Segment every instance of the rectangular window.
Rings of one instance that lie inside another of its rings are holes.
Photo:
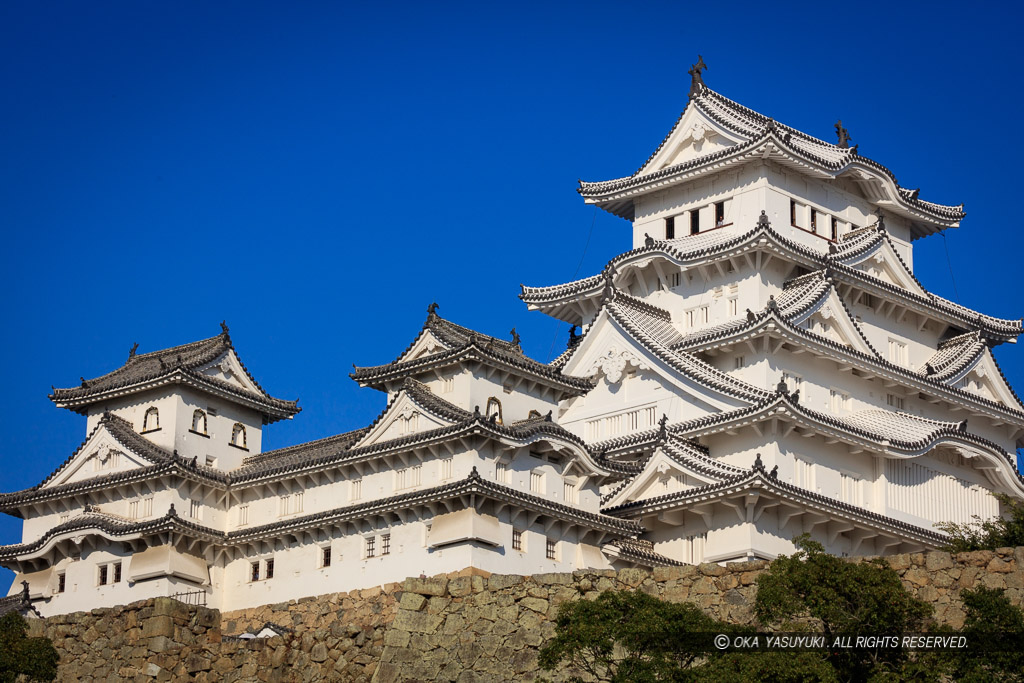
[[[834,241],[838,239],[838,218],[833,216],[831,219],[831,239]]]
[[[578,490],[575,483],[568,482],[564,482],[563,487],[564,501],[568,504],[578,504]]]
[[[66,589],[66,575],[63,571],[57,574],[57,593],[64,593]]]
[[[795,461],[795,481],[796,485],[806,490],[815,491],[815,475],[814,466],[809,462],[798,457]]]
[[[452,456],[447,458],[443,458],[440,462],[441,472],[441,480],[444,481],[452,478],[453,474],[452,468],[453,464],[453,460]]]
[[[407,468],[396,470],[395,475],[395,489],[400,490],[406,488]]]
[[[851,400],[850,395],[835,389],[831,389],[830,392],[831,408],[833,413],[838,414],[849,412]]]
[[[738,298],[729,298],[728,301],[728,315],[732,317],[738,315]]]
[[[61,514],[60,517],[60,523],[64,523],[68,521],[69,521],[70,515],[66,513],[67,514]]]
[[[697,234],[700,232],[700,223],[699,210],[695,209],[690,212],[690,235]]]
[[[742,369],[745,365],[745,356],[740,355],[740,356],[735,357],[735,369]]]
[[[409,482],[409,486],[415,487],[421,485],[421,479],[422,465],[414,465],[411,469],[410,473]]]
[[[274,577],[274,559],[267,559],[265,562],[265,578],[269,580]]]
[[[192,519],[201,520],[201,503],[197,500],[190,500],[190,516]]]
[[[697,319],[696,315],[696,311],[691,309],[685,312],[686,327],[693,328]]]
[[[790,393],[802,390],[802,377],[784,371],[782,379]]]
[[[557,542],[551,538],[546,538],[546,558],[552,560],[556,560]]]
[[[364,552],[366,558],[371,558],[375,557],[376,553],[376,538],[372,536],[365,538],[365,554]]]
[[[698,318],[701,323],[706,324],[709,322],[709,314],[710,306],[702,306],[699,310],[699,316]]]
[[[260,580],[260,565],[259,561],[251,562],[250,569],[250,581],[255,582]]]
[[[321,567],[324,568],[330,567],[331,565],[332,554],[330,546],[321,548]]]
[[[442,381],[442,393],[451,393],[454,389],[454,378],[444,378]]]
[[[498,462],[496,465],[496,481],[499,483],[508,483],[508,464],[503,462]]]
[[[796,201],[791,199],[790,204],[790,214],[791,224],[793,227],[797,227],[797,206]]]
[[[152,516],[153,512],[153,497],[151,496],[143,499],[142,512],[142,517],[148,517]]]
[[[389,555],[391,550],[391,533],[381,535],[381,555]]]
[[[530,474],[530,490],[537,493],[543,493],[544,489],[543,474],[535,471]]]
[[[131,519],[138,519],[139,505],[138,501],[130,501],[128,508],[128,517]]]
[[[122,562],[117,562],[112,565],[113,567],[113,576],[112,583],[120,583],[122,578]]]
[[[715,216],[715,227],[722,227],[725,223],[725,205],[724,201],[722,202],[718,202],[714,204]]]
[[[902,367],[906,367],[908,359],[906,342],[904,343],[894,339],[889,339],[888,345],[889,349],[889,360],[893,363]]]
[[[303,510],[303,503],[304,495],[301,491],[294,494],[293,499],[293,513],[301,513]]]
[[[249,505],[245,504],[238,507],[238,523],[240,526],[248,524],[248,513]]]
[[[670,287],[674,288],[678,288],[681,283],[681,272],[675,272],[670,274]]]
[[[817,213],[816,209],[812,208],[810,210],[810,229],[812,233],[817,233]]]
[[[98,585],[102,586],[107,584],[108,580],[108,565],[101,565],[98,569]]]
[[[845,473],[841,473],[841,501],[860,506],[864,505],[862,482],[861,478],[855,475]]]
[[[893,394],[889,393],[891,394],[887,394],[887,402],[888,406],[894,408],[898,410],[904,410],[904,397]]]
[[[361,487],[362,481],[360,477],[360,479],[351,480],[350,491],[350,500],[354,501],[361,499]]]
[[[523,551],[523,533],[521,530],[513,528],[512,533],[512,549],[518,551]]]
[[[281,495],[279,498],[279,517],[285,516],[289,514],[290,504],[290,495]]]
[[[665,218],[665,238],[669,240],[675,238],[675,225],[674,216]]]

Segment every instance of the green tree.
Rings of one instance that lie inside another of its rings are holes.
[[[11,611],[0,617],[0,683],[13,683],[19,674],[25,674],[32,680],[51,681],[56,678],[59,655],[49,640],[43,637],[31,638],[27,636],[27,625],[24,619],[16,612]]]
[[[953,680],[970,683],[980,683],[997,680],[1003,683],[1024,683],[1024,610],[1012,605],[1001,589],[990,589],[980,585],[977,589],[963,589],[960,594],[966,612],[964,628],[959,632],[967,636],[970,642],[976,644],[998,644],[1004,647],[996,651],[973,650],[967,653],[955,653],[949,656]]]
[[[939,523],[934,525],[951,536],[945,550],[956,552],[982,550],[992,550],[998,548],[1024,546],[1024,501],[1016,500],[1005,494],[994,494],[999,501],[1006,514],[985,521],[975,514],[974,522],[961,524],[948,522]]]
[[[902,585],[899,575],[882,560],[852,562],[826,553],[821,545],[805,534],[793,540],[799,550],[791,556],[781,556],[772,562],[767,571],[759,577],[754,613],[762,624],[785,631],[805,628],[825,634],[828,641],[833,642],[836,637],[854,637],[858,635],[895,636],[924,631],[933,611],[930,605],[917,599]],[[842,680],[867,680],[887,672],[908,671],[915,667],[916,657],[898,648],[841,648],[825,653],[828,661]]]

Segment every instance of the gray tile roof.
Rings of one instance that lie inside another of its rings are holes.
[[[941,224],[948,225],[964,218],[963,206],[948,206],[919,200],[916,192],[901,187],[892,172],[884,166],[859,154],[856,147],[844,148],[828,143],[766,117],[709,89],[692,98],[686,108],[695,107],[707,117],[743,138],[737,145],[659,170],[643,172],[671,137],[683,118],[684,111],[652,155],[630,176],[602,182],[580,182],[579,194],[606,206],[610,211],[624,218],[634,219],[632,198],[608,199],[628,190],[633,190],[656,181],[660,181],[754,151],[770,140],[776,148],[833,174],[837,175],[848,168],[859,166],[868,168],[891,181],[897,192],[898,200],[905,208],[927,216]],[[931,231],[921,231],[916,238]]]
[[[243,370],[259,392],[250,391],[216,378],[203,375],[196,370],[212,362],[233,348],[226,325],[222,334],[207,339],[144,354],[131,354],[125,364],[111,372],[90,380],[83,380],[79,387],[55,389],[50,397],[57,405],[84,413],[87,407],[108,393],[129,391],[136,386],[141,386],[180,375],[199,385],[242,398],[261,407],[264,411],[266,421],[271,422],[300,412],[297,402],[274,398],[267,394],[238,358]]]
[[[628,562],[651,568],[657,567],[680,566],[686,564],[670,558],[655,551],[653,544],[650,540],[623,538],[612,541],[607,545],[614,547],[619,558]]]

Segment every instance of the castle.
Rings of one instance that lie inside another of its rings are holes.
[[[944,543],[934,524],[1000,514],[993,491],[1024,499],[1024,483],[1012,456],[1024,437],[1024,408],[992,357],[991,346],[1017,340],[1023,324],[978,313],[926,291],[913,274],[913,242],[961,223],[963,207],[931,203],[900,184],[884,165],[860,155],[840,122],[833,145],[763,116],[711,90],[702,81],[703,62],[693,67],[689,103],[668,134],[633,175],[579,186],[582,199],[632,223],[632,247],[590,278],[553,286],[522,288],[525,304],[571,325],[567,350],[549,364],[527,358],[518,345],[447,321],[432,304],[420,332],[388,365],[355,368],[353,380],[386,394],[386,406],[371,424],[355,431],[263,453],[262,429],[299,413],[297,403],[270,396],[244,365],[226,326],[210,339],[129,357],[121,368],[50,395],[54,404],[86,416],[86,441],[36,487],[0,495],[0,510],[25,520],[22,542],[0,547],[0,564],[17,572],[11,596],[27,590],[35,608],[44,615],[122,604],[153,596],[198,593],[213,607],[228,610],[464,569],[518,574],[770,558],[793,550],[792,538],[806,532],[835,554],[862,555],[920,551]]]

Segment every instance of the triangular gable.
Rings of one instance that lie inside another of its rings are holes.
[[[410,361],[449,350],[450,347],[443,342],[428,329],[425,329],[408,349],[392,363],[395,364]]]
[[[680,406],[681,414],[669,418],[680,419],[685,414],[686,419],[730,410],[749,404],[713,386],[708,386],[671,365],[638,342],[603,309],[562,369],[564,374],[580,377],[589,377],[599,385],[587,395],[582,407],[577,402],[559,419],[562,424],[570,422],[582,410],[589,414],[595,401],[605,393],[618,394],[609,400],[608,410],[613,410],[620,402],[622,408],[637,404],[634,399],[627,400],[624,392],[619,391],[622,380],[631,371],[641,371],[645,381],[651,381],[665,390],[666,397],[672,396],[672,404]],[[675,353],[664,348],[666,354]]]
[[[253,393],[264,395],[264,391],[252,381],[233,349],[229,349],[211,362],[196,369],[199,374],[205,377],[210,377],[227,383]]]
[[[725,128],[702,112],[695,106],[688,106],[675,125],[656,151],[635,175],[647,174],[683,163],[699,157],[703,157],[733,146],[743,141],[736,133]]]
[[[638,500],[643,500],[667,494],[717,483],[721,480],[686,464],[683,460],[669,456],[662,447],[658,447],[645,464],[641,472],[634,477],[628,484],[603,503],[603,507],[610,507]]]
[[[868,355],[877,357],[878,355],[865,338],[834,287],[830,287],[828,294],[820,299],[811,307],[790,319],[791,324],[809,331]]]
[[[105,422],[101,421],[97,427],[73,456],[56,471],[41,488],[47,488],[90,479],[114,473],[136,469],[157,464],[121,443]]]
[[[871,249],[862,254],[858,254],[856,258],[845,261],[845,264],[879,280],[925,297],[929,296],[898,255],[889,239],[884,237]]]
[[[992,354],[990,349],[986,348],[974,362],[970,363],[963,369],[946,382],[950,385],[998,402],[1012,409],[1020,409],[1022,404],[1009,385],[999,368]]]
[[[455,424],[454,420],[426,407],[415,399],[411,392],[402,389],[375,421],[368,432],[350,448],[358,448],[448,426]]]

